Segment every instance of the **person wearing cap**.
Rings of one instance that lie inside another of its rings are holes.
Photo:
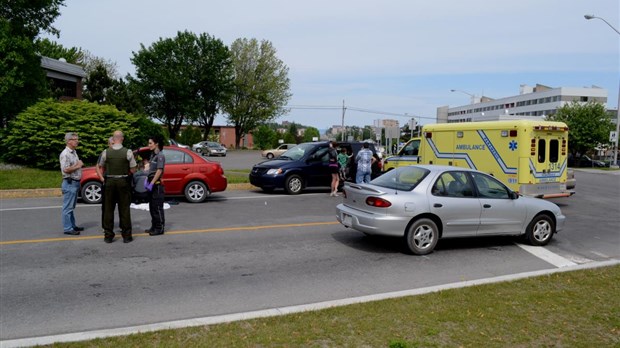
[[[69,132],[65,134],[65,140],[66,146],[59,156],[60,166],[62,177],[62,183],[61,188],[63,196],[62,215],[61,213],[64,234],[71,235],[78,235],[85,229],[76,225],[74,211],[77,201],[78,192],[79,192],[82,173],[83,162],[79,158],[76,150],[79,141],[78,134],[74,132]]]
[[[369,143],[364,141],[363,147],[357,154],[355,159],[357,163],[356,183],[369,183],[371,179],[372,164],[375,160],[372,152],[369,148]]]
[[[100,179],[104,184],[104,198],[103,220],[104,242],[109,243],[113,243],[115,235],[113,231],[114,225],[114,212],[117,205],[118,207],[121,232],[124,244],[133,241],[132,232],[132,227],[130,211],[131,197],[131,180],[129,173],[134,173],[137,165],[132,151],[123,146],[124,134],[120,131],[115,131],[113,135],[113,140],[114,144],[110,147],[103,151],[97,164],[97,173],[100,174]]]

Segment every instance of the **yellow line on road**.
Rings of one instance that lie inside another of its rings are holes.
[[[174,235],[200,233],[223,232],[235,231],[254,230],[299,227],[307,227],[339,224],[335,221],[330,221],[328,222],[300,223],[292,224],[265,225],[253,226],[248,226],[228,227],[204,229],[172,231],[166,232],[165,235]],[[103,234],[97,236],[62,237],[60,238],[35,239],[31,240],[17,240],[0,242],[0,245],[27,244],[28,243],[42,243],[68,241],[76,241],[98,239],[102,239],[103,235]],[[149,235],[147,234],[140,233],[138,234],[133,234],[134,237],[144,237]]]

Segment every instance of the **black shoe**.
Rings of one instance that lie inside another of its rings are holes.
[[[152,236],[163,235],[164,233],[164,231],[157,232],[153,231],[154,232],[150,232],[149,235]]]
[[[105,237],[104,240],[105,243],[112,243],[114,241],[114,237]]]
[[[153,233],[153,230],[151,229],[148,229],[144,230],[144,233],[149,233],[147,234]]]
[[[123,243],[129,243],[133,241],[133,237],[131,236],[127,237],[123,237]]]
[[[75,230],[70,230],[72,231],[68,231],[64,232],[64,234],[69,235],[80,235],[80,232]]]
[[[74,225],[73,230],[79,232],[84,231],[84,228],[83,227],[75,226]]]

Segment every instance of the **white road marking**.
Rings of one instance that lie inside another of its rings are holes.
[[[270,196],[266,195],[262,196],[252,196],[230,197],[220,197],[207,198],[207,201],[218,201],[237,200],[260,199],[273,199],[294,198],[298,198],[312,196],[322,195],[329,196],[325,193],[308,193],[310,194],[296,195],[274,195]],[[63,206],[42,206],[40,207],[28,207],[10,208],[0,209],[0,212],[11,211],[29,210],[50,209],[59,209]],[[100,207],[100,204],[78,204],[75,208],[94,207]]]
[[[61,342],[74,342],[94,339],[127,335],[138,333],[150,332],[167,329],[173,329],[218,324],[244,320],[320,310],[335,307],[402,297],[426,294],[451,289],[510,281],[545,275],[564,272],[612,266],[620,264],[620,260],[611,260],[559,268],[548,269],[460,282],[423,288],[392,292],[307,304],[223,315],[181,320],[113,329],[100,330],[47,336],[0,341],[0,348],[8,348],[39,345],[46,345]]]
[[[533,255],[559,268],[578,265],[574,262],[557,254],[554,253],[543,247],[532,246],[518,243],[516,245]]]

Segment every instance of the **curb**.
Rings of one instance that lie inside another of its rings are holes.
[[[32,189],[10,190],[0,190],[0,199],[30,198],[57,197],[61,197],[62,193],[60,188],[52,188],[48,189]],[[238,190],[249,190],[255,187],[249,183],[241,183],[239,184],[228,184],[227,189],[231,191]]]

